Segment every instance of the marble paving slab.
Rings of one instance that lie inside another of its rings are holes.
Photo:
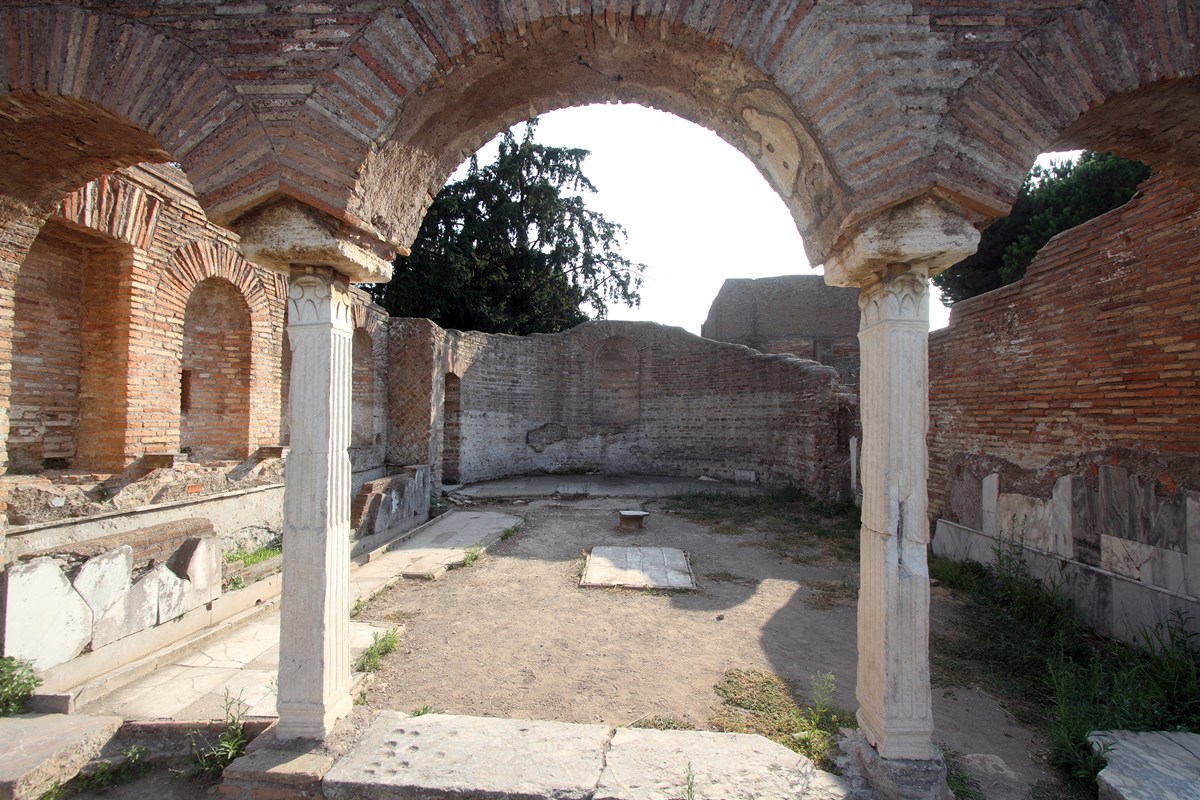
[[[686,552],[675,548],[651,547],[624,547],[598,546],[591,549],[580,584],[583,588],[608,587],[667,589],[695,589],[695,583]]]

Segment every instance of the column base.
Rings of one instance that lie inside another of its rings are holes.
[[[855,731],[851,739],[843,748],[855,756],[864,776],[873,789],[888,800],[953,800],[953,796],[946,782],[946,765],[940,753],[928,760],[890,759],[882,758],[861,732]]]
[[[353,707],[353,699],[348,689],[323,707],[306,704],[279,704],[279,719],[275,731],[276,738],[280,740],[303,739],[315,739],[322,740],[327,737],[338,720],[348,714]]]

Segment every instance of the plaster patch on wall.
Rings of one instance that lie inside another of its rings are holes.
[[[526,444],[536,452],[540,453],[550,445],[562,441],[567,438],[568,430],[563,424],[552,422],[526,432]]]

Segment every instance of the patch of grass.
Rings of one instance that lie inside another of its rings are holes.
[[[429,704],[423,704],[415,708],[410,713],[411,716],[416,717],[425,715],[442,713],[440,710]]]
[[[481,547],[472,547],[465,550],[464,555],[463,566],[468,567],[474,564],[481,558],[483,551]]]
[[[369,704],[367,690],[362,688],[355,697],[354,701],[354,705],[359,706],[364,706]]]
[[[1071,607],[1063,585],[1043,585],[1032,578],[1021,558],[1019,541],[999,546],[993,567],[968,566],[956,574],[967,576],[958,592],[964,603],[962,614],[946,634],[933,636],[931,652],[934,682],[943,685],[978,685],[995,694],[1019,720],[1040,730],[1048,739],[1051,763],[1061,768],[1075,789],[1094,791],[1094,776],[1105,764],[1102,754],[1095,754],[1086,738],[1091,731],[1108,729],[1200,731],[1200,640],[1188,630],[1187,620],[1179,615],[1143,632],[1143,647],[1139,650],[1120,642],[1103,640],[1071,618]]]
[[[372,644],[368,646],[355,662],[354,669],[361,672],[376,672],[382,667],[382,658],[398,649],[399,635],[395,628],[383,633],[376,631],[373,635]]]
[[[964,591],[971,591],[977,588],[981,582],[986,580],[988,573],[986,567],[974,561],[957,562],[942,556],[930,556],[928,563],[928,569],[931,578],[937,580],[946,588]]]
[[[826,610],[841,605],[852,605],[857,602],[858,588],[842,581],[815,581],[808,584],[810,595],[803,601],[807,607],[818,610]]]
[[[756,670],[728,670],[715,690],[725,703],[711,721],[715,729],[723,732],[760,734],[810,758],[818,768],[829,771],[834,769],[832,757],[836,748],[840,727],[858,727],[854,715],[833,705],[834,677],[829,673],[814,676],[811,680],[811,704],[802,710],[794,698],[794,688],[786,681],[777,675]]]
[[[225,723],[215,743],[211,743],[197,730],[188,735],[192,751],[192,778],[208,783],[215,783],[220,777],[225,767],[244,754],[249,739],[242,720],[242,709],[243,703],[240,696],[236,698],[230,696],[227,691],[225,697]]]
[[[233,575],[227,582],[225,588],[226,591],[234,591],[244,589],[247,585],[245,577],[242,575]]]
[[[31,662],[4,655],[0,660],[0,716],[9,716],[23,713],[28,701],[42,681],[34,672]]]
[[[82,773],[70,781],[65,788],[67,795],[82,792],[103,792],[113,786],[129,783],[141,777],[153,767],[145,760],[146,749],[139,745],[133,745],[122,752],[122,760],[115,766],[109,760],[102,760],[91,771]]]
[[[758,533],[766,536],[765,547],[797,563],[820,563],[832,560],[857,561],[859,556],[859,509],[851,503],[838,504],[814,499],[797,489],[791,488],[755,495],[738,495],[712,491],[690,492],[667,498],[667,510],[708,526],[717,533],[735,535]]]
[[[360,598],[355,601],[350,610],[350,615],[352,618],[356,617],[366,609],[368,605],[367,601],[363,598]]]
[[[643,717],[630,724],[629,728],[660,730],[682,730],[686,731],[695,730],[694,724],[689,720],[667,715],[655,715]]]
[[[506,527],[502,532],[500,536],[501,540],[508,540],[517,534],[517,529],[514,525],[513,527]]]
[[[691,762],[689,760],[685,773],[684,793],[683,800],[695,800],[696,792],[695,781],[695,777]]]
[[[274,542],[252,550],[238,548],[225,553],[225,559],[227,563],[241,563],[245,568],[283,554],[280,542]]]
[[[727,571],[715,571],[717,572],[706,573],[703,577],[714,582],[736,582],[739,580],[739,576]]]
[[[966,771],[961,761],[961,753],[943,747],[943,754],[946,766],[946,781],[956,800],[987,800],[976,780]]]

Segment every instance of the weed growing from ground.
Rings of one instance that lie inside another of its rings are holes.
[[[782,556],[799,563],[818,563],[832,560],[857,561],[859,556],[859,509],[852,504],[838,504],[814,499],[797,489],[792,488],[754,495],[738,495],[712,491],[690,492],[673,496],[666,501],[667,510],[709,526],[717,533],[735,535],[757,532],[766,536],[764,546]]]
[[[465,567],[469,567],[478,561],[482,555],[483,550],[479,547],[472,547],[465,550],[464,554],[463,565]]]
[[[139,745],[133,745],[122,752],[122,760],[115,766],[109,760],[102,760],[90,771],[81,773],[70,781],[63,789],[63,796],[84,792],[92,792],[101,793],[113,786],[129,783],[139,778],[152,768],[151,764],[145,760],[146,749]]]
[[[511,538],[515,535],[517,531],[516,527],[506,527],[502,532],[500,538],[503,540],[507,540]]]
[[[0,717],[23,713],[28,701],[42,681],[34,672],[30,662],[9,656],[0,657]]]
[[[780,676],[755,670],[729,670],[715,689],[725,704],[712,719],[713,727],[720,731],[735,733],[757,733],[806,756],[820,769],[830,771],[834,770],[833,757],[841,727],[858,727],[854,715],[833,705],[834,677],[829,673],[813,676],[811,683],[811,706],[802,710],[795,701],[793,687]]]
[[[689,760],[685,773],[684,800],[695,800],[696,794],[695,777],[691,762]]]
[[[399,641],[399,633],[395,628],[383,633],[376,631],[373,635],[372,643],[359,657],[355,663],[354,670],[362,672],[374,672],[382,668],[382,658],[397,649]]]
[[[352,618],[356,617],[366,609],[368,604],[366,600],[362,598],[358,598],[353,604],[350,611],[350,615]]]
[[[441,711],[428,704],[424,704],[415,708],[410,712],[410,716],[416,717],[431,714],[441,713]]]
[[[1094,776],[1105,765],[1103,755],[1095,753],[1086,738],[1090,732],[1103,729],[1200,731],[1200,641],[1188,630],[1187,619],[1178,615],[1144,632],[1141,650],[1119,642],[1103,640],[1071,618],[1071,606],[1062,585],[1045,586],[1033,579],[1020,557],[1020,545],[1016,542],[999,545],[993,567],[946,564],[944,559],[931,559],[931,572],[964,600],[963,614],[946,634],[933,636],[931,651],[935,682],[941,685],[978,685],[998,696],[1018,719],[1040,730],[1048,738],[1050,760],[1075,782],[1069,791],[1094,791]]]
[[[946,782],[954,794],[955,800],[986,800],[985,796],[975,779],[966,771],[961,762],[961,754],[953,750],[942,748],[946,766]]]
[[[192,751],[192,778],[206,782],[214,782],[219,779],[225,767],[244,754],[249,739],[242,720],[242,709],[243,703],[241,697],[233,698],[227,692],[225,696],[225,723],[215,743],[209,741],[197,730],[188,735]]]

